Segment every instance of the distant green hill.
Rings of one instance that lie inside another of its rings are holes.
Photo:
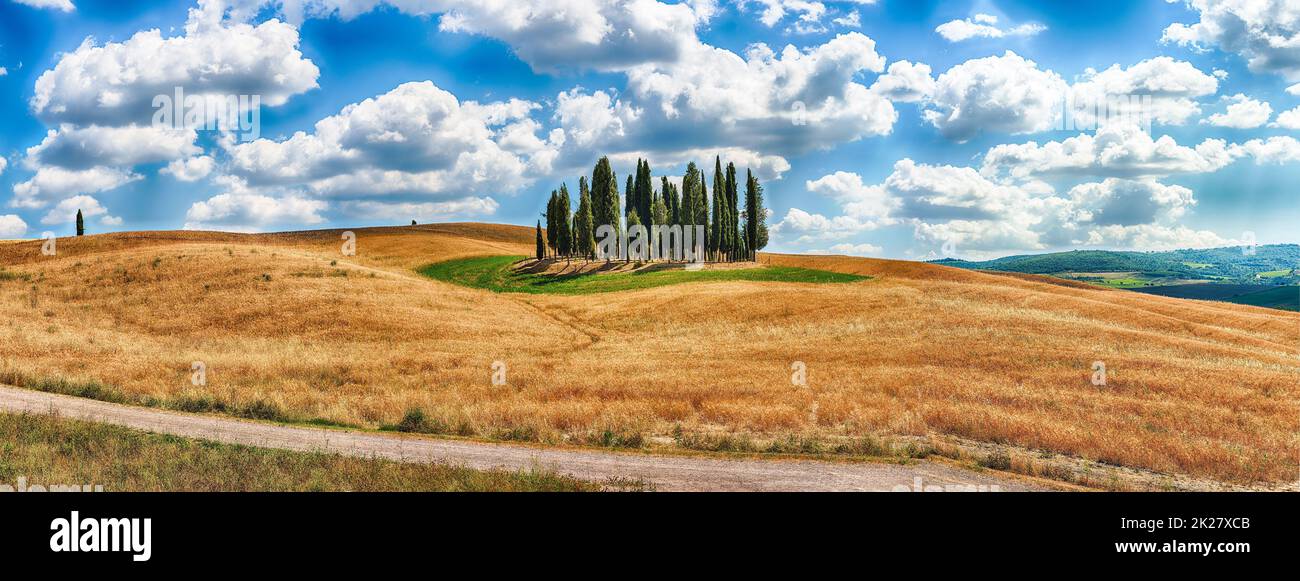
[[[1154,252],[1084,250],[1034,255],[1015,255],[987,261],[939,260],[934,263],[964,268],[1038,274],[1136,272],[1150,278],[1176,278],[1256,284],[1265,279],[1271,284],[1286,284],[1296,277],[1295,269],[1300,267],[1300,244],[1258,246],[1253,254],[1246,254],[1241,247],[1206,249],[1194,249]]]
[[[1300,244],[1258,246],[1253,253],[1246,254],[1241,247],[1153,252],[1082,250],[1035,255],[1015,255],[987,261],[939,260],[933,263],[962,268],[1049,275],[1105,286],[1176,297],[1223,301],[1300,311],[1300,301],[1295,290],[1300,281]]]

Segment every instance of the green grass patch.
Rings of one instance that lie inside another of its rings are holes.
[[[621,273],[583,273],[563,275],[539,274],[516,271],[513,267],[524,256],[489,256],[460,259],[432,264],[418,269],[421,274],[437,280],[499,292],[575,295],[633,290],[696,282],[718,282],[741,281],[809,283],[850,283],[870,279],[863,276],[794,267],[772,266],[742,269],[689,271],[678,268]]]
[[[0,267],[0,281],[23,280],[25,281],[30,280],[30,275],[23,273],[18,273],[6,270],[2,267]]]
[[[9,368],[0,368],[0,384],[7,384],[44,392],[81,397],[114,403],[128,403],[129,398],[117,388],[94,379],[68,379],[60,377],[35,376],[19,372]]]
[[[1257,273],[1259,278],[1278,278],[1288,276],[1290,276],[1294,271],[1290,269],[1284,269],[1280,270],[1276,270]]]
[[[1150,281],[1143,279],[1133,278],[1115,278],[1105,279],[1099,282],[1100,285],[1116,288],[1133,288],[1150,286]]]

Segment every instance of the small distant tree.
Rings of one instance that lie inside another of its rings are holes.
[[[411,226],[413,226],[417,225],[417,221],[413,219],[411,222]]]
[[[536,259],[540,261],[545,257],[545,241],[542,232],[541,221],[538,220],[536,228]]]
[[[79,208],[76,215],[76,236],[82,236],[85,234],[85,230],[84,219],[82,211]]]

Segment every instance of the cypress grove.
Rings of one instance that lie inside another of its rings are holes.
[[[708,259],[715,261],[756,261],[757,253],[766,246],[768,237],[762,187],[753,172],[747,168],[743,203],[739,198],[737,168],[732,161],[723,166],[720,156],[715,156],[712,196],[712,211],[704,173],[693,161],[688,163],[680,187],[662,175],[655,189],[648,159],[637,159],[635,170],[627,176],[623,194],[627,199],[621,203],[617,177],[607,157],[601,157],[593,169],[591,179],[580,175],[578,207],[574,212],[566,183],[551,193],[546,212],[546,245],[555,257],[611,260],[614,256],[603,254],[598,238],[605,239],[602,226],[617,239],[624,238],[624,226],[629,229],[627,237],[635,238],[630,228],[640,225],[652,239],[641,242],[657,250],[665,239],[683,243],[681,234],[702,225],[704,240],[692,240],[692,246],[698,243]],[[539,256],[544,254],[539,220]],[[676,232],[675,238],[663,238],[666,231]],[[632,256],[625,252],[623,258],[630,263]]]

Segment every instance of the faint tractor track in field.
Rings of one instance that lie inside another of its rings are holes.
[[[971,471],[947,464],[921,460],[907,464],[780,459],[741,459],[606,451],[488,443],[368,432],[281,425],[131,406],[0,385],[0,411],[14,413],[52,413],[67,418],[112,424],[151,432],[242,445],[310,452],[324,452],[366,458],[383,458],[407,462],[443,463],[476,469],[547,470],[594,482],[640,480],[661,491],[884,491],[938,487],[944,490],[985,490],[1018,491],[1049,490],[1044,485],[1000,473]]]
[[[566,346],[562,351],[566,353],[571,353],[576,350],[584,350],[593,346],[601,340],[601,336],[590,328],[580,319],[560,306],[550,309],[540,306],[525,298],[512,296],[512,293],[501,293],[501,295],[519,304],[526,305],[543,316],[586,337],[588,341],[586,344],[570,347]]]

